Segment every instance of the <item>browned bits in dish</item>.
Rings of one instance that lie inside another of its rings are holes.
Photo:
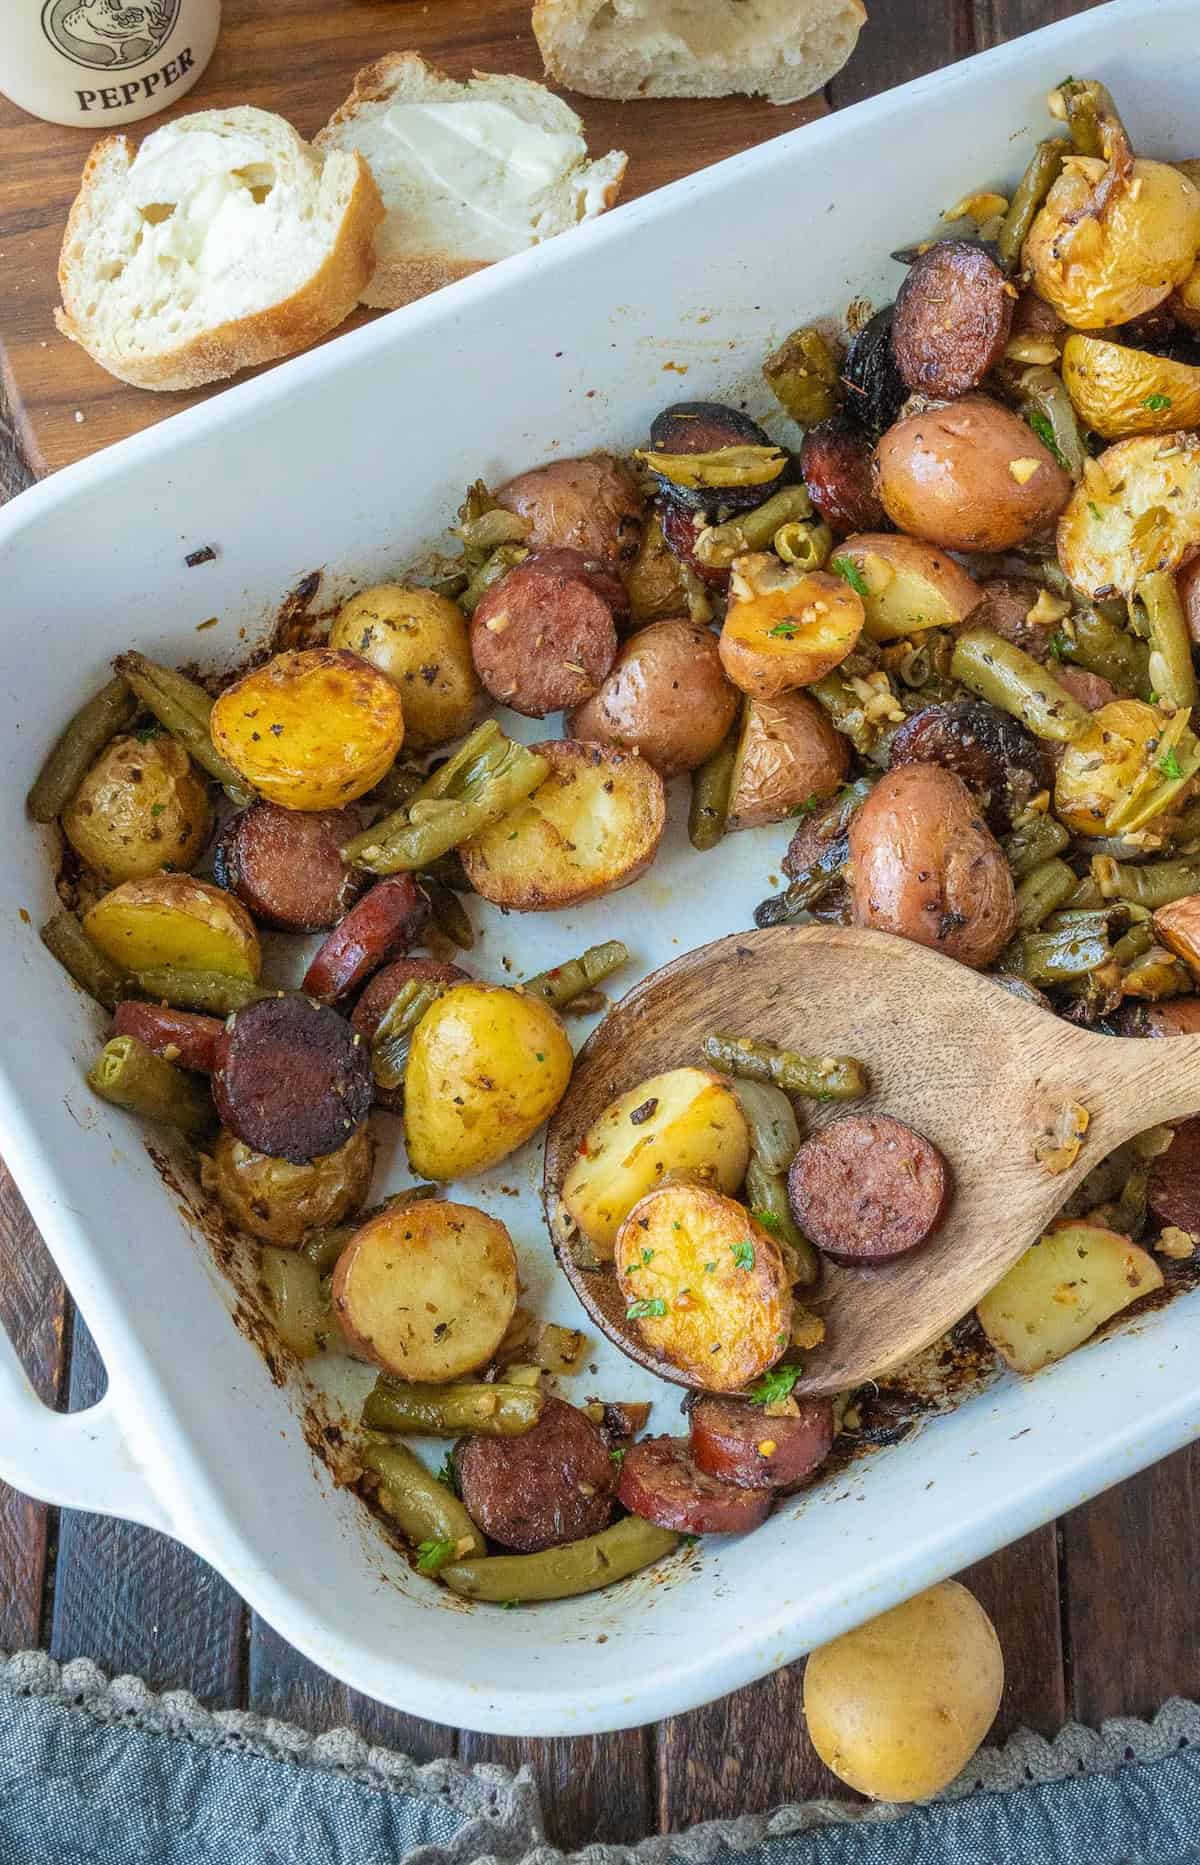
[[[373,1096],[369,1048],[338,1013],[299,996],[263,1000],[240,1011],[230,1020],[219,1047],[217,1067],[213,1075],[213,1093],[222,1122],[238,1138],[258,1151],[300,1164],[340,1148],[367,1117]]]
[[[471,620],[471,650],[478,677],[492,697],[525,716],[538,717],[582,704],[599,690],[617,655],[616,617],[627,607],[623,586],[603,565],[567,548],[537,554],[508,572],[481,600]]]
[[[661,1436],[642,1440],[629,1447],[623,1460],[618,1489],[619,1500],[633,1513],[662,1527],[685,1533],[743,1533],[759,1526],[770,1512],[774,1492],[769,1487],[741,1488],[719,1481],[694,1464],[688,1439]]]
[[[951,240],[938,242],[914,261],[896,298],[893,326],[893,346],[897,364],[909,389],[950,400],[976,387],[1003,356],[1013,322],[1016,292],[987,248],[977,242]]]
[[[335,925],[361,892],[365,878],[345,861],[340,850],[362,828],[360,814],[351,808],[298,812],[262,800],[231,818],[220,838],[214,856],[214,872],[219,884],[235,894],[261,923],[283,931],[319,932]]]
[[[888,1116],[847,1115],[828,1125],[801,1146],[789,1172],[789,1198],[796,1224],[819,1248],[846,1264],[885,1262],[920,1246],[940,1222],[949,1192],[949,1168],[936,1147],[919,1133]]]
[[[473,1520],[495,1543],[518,1552],[533,1552],[600,1532],[609,1522],[613,1509],[616,1469],[602,1430],[577,1408],[548,1395],[538,1421],[529,1432],[506,1438],[471,1437],[459,1446],[455,1460],[462,1498]]]

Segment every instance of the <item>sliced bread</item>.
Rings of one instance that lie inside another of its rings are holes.
[[[734,93],[761,94],[776,104],[793,103],[819,90],[847,62],[867,15],[860,0],[534,0],[533,25],[547,72],[554,80],[588,96],[621,99],[688,96],[710,97]]]
[[[352,93],[314,140],[322,149],[357,152],[368,159],[387,211],[377,239],[378,266],[362,293],[364,304],[391,309],[560,233],[614,204],[626,169],[626,155],[616,150],[597,161],[590,161],[580,120],[568,105],[535,81],[480,73],[461,83],[410,52],[385,56],[358,73]]]
[[[112,374],[136,386],[159,390],[189,389],[301,349],[339,324],[354,308],[374,266],[374,234],[384,211],[367,165],[352,152],[310,148],[284,119],[255,107],[186,114],[150,134],[135,152],[122,135],[94,145],[69,217],[58,270],[63,305],[56,315],[59,328]]]

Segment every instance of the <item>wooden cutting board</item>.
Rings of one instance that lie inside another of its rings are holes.
[[[194,394],[154,393],[128,387],[111,378],[54,328],[57,253],[92,133],[41,123],[0,97],[0,337],[11,416],[32,469],[42,475],[142,428],[215,390]],[[345,96],[357,68],[386,52],[414,49],[460,78],[477,69],[543,78],[541,59],[529,25],[530,5],[481,0],[226,0],[218,53],[197,87],[172,110],[127,132],[136,138],[169,116],[205,107],[250,103],[285,114],[306,137],[315,133]],[[742,98],[611,103],[570,96],[582,117],[593,154],[622,146],[630,158],[624,194],[626,200],[794,127],[826,109],[822,99],[784,108]]]

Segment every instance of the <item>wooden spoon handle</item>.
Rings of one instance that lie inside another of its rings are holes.
[[[1148,1127],[1200,1113],[1200,1034],[1156,1039],[1089,1036],[1084,1054],[1072,1057],[1070,1067],[1076,1084],[1075,1097],[1090,1113],[1089,1146],[1097,1158]]]

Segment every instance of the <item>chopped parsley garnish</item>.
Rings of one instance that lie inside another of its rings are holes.
[[[447,1452],[437,1473],[437,1480],[452,1490],[456,1491],[457,1487],[455,1479],[455,1473],[452,1452]]]
[[[609,1456],[610,1460],[619,1470],[623,1463],[626,1453],[624,1447],[615,1447],[609,1451]]]
[[[1048,651],[1050,658],[1057,662],[1062,662],[1065,656],[1070,644],[1066,636],[1060,631],[1055,631],[1051,636],[1048,643]]]
[[[652,1248],[644,1248],[641,1253],[641,1261],[643,1265],[649,1265],[653,1259],[655,1252]]]
[[[1172,406],[1172,398],[1160,392],[1156,392],[1145,398],[1143,405],[1147,410],[1154,412],[1164,411]]]
[[[165,812],[166,805],[162,803],[156,803],[151,806],[151,816],[156,818]]]
[[[798,1365],[775,1367],[766,1373],[748,1389],[746,1396],[753,1404],[765,1405],[781,1401],[789,1397],[802,1369]]]
[[[544,1052],[535,1052],[536,1060],[540,1063],[545,1061]]]
[[[792,817],[799,818],[808,814],[817,809],[819,800],[814,794],[793,808],[791,812]]]
[[[868,586],[858,566],[849,557],[839,556],[832,559],[830,568],[845,580],[860,598],[865,598],[868,593]]]
[[[1028,425],[1064,471],[1069,469],[1068,461],[1057,442],[1052,424],[1048,416],[1040,410],[1031,410],[1025,415]]]
[[[784,620],[773,626],[768,632],[769,637],[791,640],[795,638],[796,630],[795,626],[792,622]]]
[[[1094,500],[1087,500],[1088,510],[1093,520],[1101,521],[1101,512],[1099,507]]]
[[[448,1539],[434,1539],[421,1541],[417,1546],[417,1571],[426,1575],[435,1575],[445,1566],[451,1563],[455,1557],[455,1542]]]
[[[696,1545],[700,1541],[700,1536],[696,1534],[686,1534],[680,1537],[680,1544],[685,1547],[691,1547]]]
[[[153,722],[138,729],[134,735],[138,742],[144,744],[160,735],[161,729],[157,722]]]
[[[1175,751],[1172,747],[1158,761],[1158,770],[1169,779],[1178,779],[1183,777],[1183,771]]]
[[[747,1270],[753,1269],[755,1262],[755,1252],[752,1240],[746,1238],[731,1246],[733,1260],[736,1267]]]
[[[626,1319],[657,1318],[666,1315],[666,1301],[662,1298],[651,1298],[649,1299],[640,1299],[630,1304],[626,1311]]]
[[[501,1609],[506,1610],[514,1610],[521,1604],[520,1600],[516,1598],[511,1598],[500,1602]]]
[[[766,1230],[771,1233],[778,1233],[781,1228],[781,1220],[776,1213],[764,1207],[753,1209],[751,1215]]]

